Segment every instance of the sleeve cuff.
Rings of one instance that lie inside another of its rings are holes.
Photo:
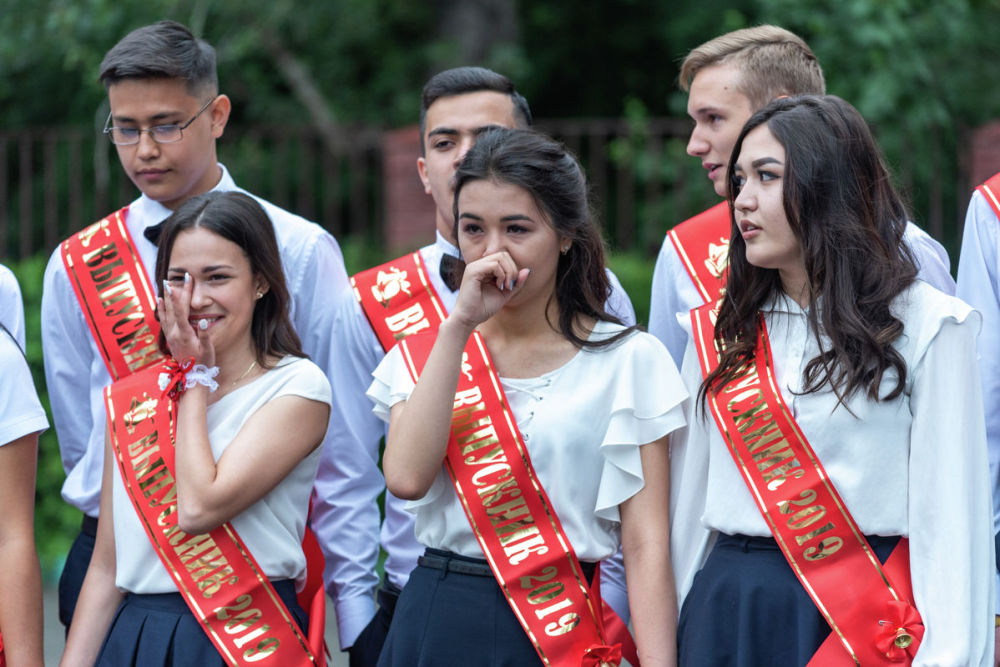
[[[362,595],[338,600],[335,604],[338,631],[339,645],[343,652],[352,646],[358,637],[375,615],[375,599],[366,595]]]

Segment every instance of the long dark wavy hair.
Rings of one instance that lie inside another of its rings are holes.
[[[621,324],[620,320],[604,309],[612,287],[605,269],[604,244],[589,203],[586,179],[576,159],[563,145],[540,133],[524,129],[490,128],[481,134],[463,159],[456,172],[454,202],[455,238],[458,238],[458,197],[463,187],[471,181],[490,180],[519,187],[529,192],[558,235],[571,241],[568,251],[560,255],[557,267],[554,296],[559,306],[559,322],[551,324],[577,347],[600,347],[614,343],[628,335],[636,327],[630,327],[611,337],[593,341],[579,335],[574,325],[580,315]]]
[[[268,356],[287,356],[306,357],[288,315],[289,296],[273,226],[266,213],[258,202],[246,194],[235,191],[221,192],[213,191],[189,199],[164,221],[159,240],[155,274],[158,290],[162,290],[162,285],[167,276],[169,261],[176,238],[182,231],[201,227],[237,245],[248,259],[252,274],[265,280],[269,288],[255,303],[251,323],[251,335],[258,364],[265,368],[270,367]],[[159,337],[159,347],[164,353],[170,354],[162,330]]]
[[[835,96],[803,95],[774,101],[749,118],[736,143],[728,168],[731,233],[728,280],[715,329],[715,340],[724,345],[720,366],[703,381],[700,393],[703,407],[705,395],[738,376],[745,364],[752,363],[762,307],[782,286],[777,270],[755,267],[747,261],[745,243],[735,222],[734,201],[740,190],[733,173],[746,134],[764,124],[786,151],[783,193],[784,211],[794,235],[800,243],[808,277],[809,330],[819,343],[820,354],[806,363],[803,393],[815,393],[829,385],[842,405],[854,392],[863,391],[870,401],[893,400],[904,390],[907,374],[906,362],[892,344],[903,333],[903,323],[890,312],[893,300],[913,282],[917,274],[916,264],[903,238],[908,216],[904,204],[894,189],[886,165],[864,119],[850,104]],[[896,372],[896,386],[884,396],[879,395],[881,379],[890,368]]]

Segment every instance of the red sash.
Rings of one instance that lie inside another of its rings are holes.
[[[109,435],[115,458],[127,493],[154,548],[188,606],[226,662],[231,665],[271,664],[296,666],[321,664],[322,633],[312,647],[229,521],[206,534],[188,535],[177,526],[177,504],[174,474],[176,403],[158,389],[157,380],[162,371],[176,371],[176,363],[167,362],[134,374],[105,388],[105,400],[110,424]]]
[[[592,594],[577,557],[530,462],[528,451],[520,434],[481,336],[474,332],[464,350],[460,379],[455,397],[451,431],[445,464],[476,537],[508,602],[545,665],[599,665],[603,660],[617,665],[621,658],[620,646],[608,647],[602,620],[600,597]],[[405,338],[399,345],[414,382],[418,378],[435,340],[433,334]]]
[[[731,222],[729,208],[727,202],[722,202],[707,210],[675,226],[667,233],[691,279],[705,303],[716,301],[725,286],[725,277],[731,229]]]
[[[992,208],[996,216],[1000,219],[1000,173],[998,173],[976,188],[982,193],[986,200]]]
[[[384,350],[389,351],[401,338],[420,331],[436,331],[447,315],[443,306],[429,279],[427,270],[419,251],[373,268],[352,276],[351,281],[356,297]]]
[[[148,279],[147,273],[126,226],[127,206],[68,238],[61,246],[61,254],[69,279],[98,348],[113,380],[121,379],[162,359],[157,343],[159,325],[155,318],[155,296]]]
[[[796,422],[778,389],[766,329],[761,316],[754,365],[717,391],[708,391],[708,405],[753,498],[792,569],[833,631],[808,664],[813,666],[842,665],[885,665],[902,662],[910,665],[925,631],[912,599],[907,539],[901,539],[884,566],[879,562]],[[714,337],[715,303],[692,310],[694,338],[704,378],[719,365],[719,355]]]

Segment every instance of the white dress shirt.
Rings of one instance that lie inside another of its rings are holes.
[[[43,431],[48,428],[48,421],[38,398],[29,366],[22,352],[24,348],[24,337],[23,326],[17,327],[15,322],[23,322],[23,310],[18,283],[12,273],[0,264],[0,320],[15,338],[20,332],[20,340],[16,341],[0,329],[0,447],[26,435]]]
[[[63,499],[89,516],[98,516],[101,485],[106,417],[101,391],[111,380],[68,279],[58,247],[50,257],[44,277],[42,304],[42,336],[46,378],[54,421],[67,478],[62,489]],[[336,361],[330,351],[336,298],[348,284],[341,251],[336,241],[320,227],[263,200],[255,198],[264,207],[274,226],[291,300],[290,315],[306,354],[330,377]],[[152,284],[157,248],[142,235],[144,229],[165,219],[172,211],[144,195],[130,205],[126,224]],[[215,191],[240,191],[225,168],[219,165],[223,173]]]
[[[1000,531],[1000,222],[984,196],[977,190],[972,196],[967,213],[958,268],[957,295],[977,310],[982,315],[983,325],[978,337],[979,366],[985,411],[987,440],[993,495],[994,532]],[[995,610],[1000,614],[1000,599]]]
[[[704,300],[696,288],[676,251],[673,243],[668,236],[663,242],[654,269],[652,281],[650,311],[648,331],[659,338],[664,344],[677,364],[681,365],[688,336],[677,320],[678,316],[687,317],[690,310],[704,304]],[[955,295],[955,283],[950,274],[950,261],[944,247],[914,223],[908,222],[904,234],[904,240],[913,252],[919,271],[918,277],[950,295]]]
[[[601,348],[582,348],[570,361],[536,378],[500,378],[501,385],[531,458],[531,462],[578,557],[584,561],[600,561],[616,553],[620,543],[620,520],[618,507],[644,486],[639,448],[684,426],[683,403],[688,397],[675,366],[658,340],[643,332],[635,332],[619,343]],[[424,498],[406,503],[406,509],[416,515],[415,534],[420,544],[482,559],[483,552],[443,465]],[[391,350],[376,370],[368,395],[375,404],[374,412],[388,423],[390,407],[408,398],[415,385],[398,347]],[[599,321],[590,340],[608,337],[622,330],[621,326]]]
[[[861,391],[841,406],[830,388],[802,395],[804,366],[819,353],[817,342],[808,330],[807,313],[784,294],[774,299],[764,313],[773,353],[777,384],[791,412],[863,533],[886,536],[908,536],[914,601],[927,629],[913,665],[992,665],[993,545],[983,410],[976,366],[976,338],[981,320],[966,304],[917,280],[895,302],[892,310],[904,323],[904,333],[893,344],[908,365],[904,393],[892,401],[870,402]],[[671,544],[681,603],[707,552],[712,533],[771,535],[712,417],[694,405],[686,440],[672,451]],[[693,344],[687,348],[682,375],[690,393],[697,396],[702,377]],[[887,374],[882,384],[882,395],[895,386],[895,374]]]
[[[386,488],[379,466],[379,443],[387,431],[385,426],[372,412],[371,403],[365,394],[375,369],[386,355],[351,288],[340,295],[333,336],[340,362],[330,375],[334,390],[330,445],[335,454],[323,460],[316,485],[317,492],[313,508],[313,526],[327,553],[325,583],[335,605],[341,649],[349,648],[375,614],[376,569],[380,545],[387,553],[384,568],[388,581],[402,589],[424,548],[413,535],[413,517],[403,509],[404,503],[386,490],[385,519],[381,524],[376,499]],[[433,286],[447,312],[452,309],[458,293],[449,291],[440,276],[440,261],[443,254],[459,257],[459,250],[437,232],[435,242],[419,250]],[[628,613],[623,570],[619,561],[602,565],[602,594],[619,613]],[[630,300],[615,276],[609,271],[613,289],[607,307],[629,324],[636,322]]]
[[[21,293],[16,277],[7,267],[0,264],[0,321],[13,335],[21,349],[25,350],[25,330],[23,304]]]
[[[229,521],[267,577],[273,580],[295,579],[300,589],[306,579],[306,560],[301,546],[310,497],[322,447],[315,447],[270,492]],[[274,367],[252,381],[234,390],[207,408],[208,434],[213,457],[217,462],[249,418],[270,402],[284,396],[296,396],[326,404],[332,399],[330,385],[322,370],[307,359],[286,356]],[[123,482],[117,466],[113,473],[113,510],[116,562],[116,586],[123,591],[144,594],[174,593],[177,588],[150,542]]]

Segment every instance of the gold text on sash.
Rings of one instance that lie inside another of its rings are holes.
[[[113,322],[110,330],[130,369],[134,371],[149,365],[158,356],[157,337],[146,323],[137,287],[119,253],[115,243],[108,243],[83,254],[82,258],[98,296],[100,307],[104,312],[104,316]]]
[[[227,586],[235,585],[240,579],[211,534],[189,534],[181,530],[177,524],[176,482],[165,462],[160,448],[159,431],[155,430],[156,411],[158,400],[147,395],[140,401],[134,397],[122,419],[129,433],[146,433],[128,444],[124,463],[133,473],[140,493],[150,507],[160,509],[155,522],[164,539],[164,548],[171,549],[178,563],[186,570],[186,576],[204,599],[209,600]],[[276,652],[280,645],[280,639],[266,636],[272,627],[262,621],[263,614],[250,594],[242,594],[231,604],[217,607],[211,610],[218,620],[227,622],[222,626],[226,641],[243,652],[243,657],[248,663],[263,660]]]
[[[804,559],[810,561],[820,560],[838,552],[843,545],[843,540],[839,537],[816,540],[826,533],[835,530],[836,526],[832,520],[822,521],[827,516],[827,509],[816,501],[818,493],[808,488],[795,492],[783,486],[786,482],[801,478],[806,474],[777,423],[775,416],[765,400],[756,366],[750,365],[744,368],[739,381],[727,385],[722,392],[731,396],[719,397],[719,402],[724,404],[742,438],[742,445],[763,477],[767,490],[776,494],[776,499],[770,500],[782,515],[787,515],[786,524],[791,531]]]

